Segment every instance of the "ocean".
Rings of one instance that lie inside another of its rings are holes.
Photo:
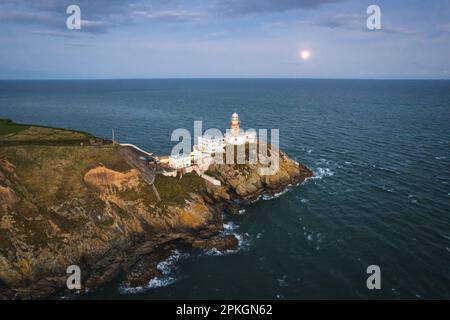
[[[241,242],[238,251],[221,254],[214,252],[193,253],[177,251],[159,265],[165,277],[151,280],[146,288],[127,288],[120,279],[83,298],[206,299],[380,299],[415,299],[450,298],[450,81],[246,79],[157,79],[149,80],[25,81],[0,81],[0,117],[22,122],[83,130],[110,139],[112,127],[119,142],[134,143],[151,152],[167,154],[177,142],[171,140],[171,133],[179,127],[193,131],[194,120],[203,120],[203,129],[218,128],[224,131],[228,127],[231,113],[238,112],[243,128],[280,129],[280,147],[290,156],[313,170],[315,177],[275,198],[265,199],[245,207],[245,212],[235,217],[225,217],[225,233],[235,233]],[[379,265],[381,272],[381,290],[369,290],[366,285],[368,265]]]

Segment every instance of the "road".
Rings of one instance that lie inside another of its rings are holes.
[[[156,166],[148,166],[144,160],[140,159],[140,157],[148,157],[148,154],[130,146],[120,146],[119,151],[123,156],[128,164],[134,168],[140,171],[142,177],[145,181],[151,185],[154,183],[155,178],[156,174],[160,172],[160,169]]]

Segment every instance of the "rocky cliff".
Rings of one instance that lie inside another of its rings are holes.
[[[274,194],[311,176],[311,172],[281,153],[279,169],[275,175],[265,176],[260,174],[258,165],[214,165],[208,173],[221,181],[222,186],[213,186],[194,173],[176,179],[158,175],[154,184],[159,193],[161,200],[157,198],[151,186],[144,182],[139,172],[128,165],[115,147],[109,146],[98,147],[21,145],[0,147],[0,298],[38,298],[64,293],[67,276],[66,269],[69,265],[75,264],[81,267],[83,289],[94,289],[120,276],[131,286],[141,285],[158,275],[157,262],[166,257],[172,249],[181,247],[226,250],[237,246],[237,240],[232,236],[221,236],[223,210],[233,213],[238,210],[239,206],[256,199],[263,194]]]

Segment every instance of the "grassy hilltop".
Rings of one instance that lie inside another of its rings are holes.
[[[86,144],[103,143],[107,141],[99,139],[88,133],[80,131],[68,130],[65,129],[42,126],[19,124],[13,122],[7,119],[0,119],[0,146],[15,145],[28,145],[32,144],[37,145],[80,145],[81,143]]]

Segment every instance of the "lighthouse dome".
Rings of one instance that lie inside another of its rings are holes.
[[[235,111],[232,115],[232,117],[238,117],[238,115]]]

